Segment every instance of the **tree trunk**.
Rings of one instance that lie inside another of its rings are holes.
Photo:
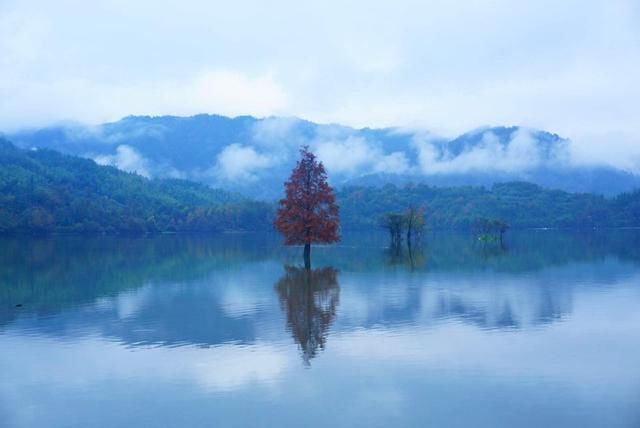
[[[306,270],[311,268],[310,251],[311,247],[310,244],[306,243],[304,247],[304,260]]]

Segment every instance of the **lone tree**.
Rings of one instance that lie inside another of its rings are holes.
[[[303,146],[300,150],[301,158],[293,170],[289,179],[285,184],[285,198],[280,200],[274,227],[285,236],[285,245],[304,245],[304,259],[306,268],[310,268],[310,248],[312,243],[332,243],[338,241],[339,237],[337,233],[339,225],[338,207],[335,202],[335,196],[332,188],[328,185],[326,172],[322,163],[317,161],[315,155],[309,151],[308,146]]]

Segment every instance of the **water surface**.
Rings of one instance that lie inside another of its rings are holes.
[[[313,271],[301,269],[301,248],[284,248],[273,235],[163,236],[140,238],[108,237],[5,238],[0,240],[0,427],[160,426],[233,427],[473,426],[478,427],[525,426],[640,427],[640,231],[615,231],[581,234],[553,231],[510,232],[504,245],[480,244],[463,234],[428,233],[420,249],[389,251],[383,235],[346,235],[341,245],[312,249]]]

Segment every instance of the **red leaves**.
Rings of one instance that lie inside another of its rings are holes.
[[[321,162],[317,162],[315,155],[305,146],[300,149],[301,157],[285,185],[285,198],[280,201],[274,227],[285,236],[285,245],[320,243],[331,243],[340,240],[337,232],[339,225],[338,207],[335,202],[335,197],[332,189],[327,182],[326,172]]]

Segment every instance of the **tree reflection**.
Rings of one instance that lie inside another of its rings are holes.
[[[335,317],[338,304],[340,291],[337,279],[338,271],[330,267],[314,270],[290,266],[285,266],[285,273],[275,286],[282,310],[286,312],[288,328],[301,349],[303,361],[306,365],[310,365],[310,360],[316,356],[319,349],[324,350],[329,328]]]
[[[474,243],[473,247],[475,252],[485,261],[501,257],[507,255],[508,249],[502,239],[493,241],[482,241],[474,237]]]
[[[401,245],[391,245],[385,252],[386,262],[391,265],[406,265],[411,270],[424,267],[426,264],[426,254],[424,248],[420,245],[409,246],[405,248]]]

